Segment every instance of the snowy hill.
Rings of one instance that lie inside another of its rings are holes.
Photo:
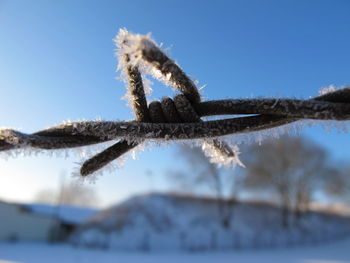
[[[314,212],[306,213],[297,223],[291,215],[291,226],[285,229],[280,223],[281,210],[271,205],[260,203],[238,203],[233,207],[229,226],[225,227],[221,224],[217,200],[206,198],[196,198],[187,196],[158,194],[150,194],[134,197],[122,203],[105,210],[95,216],[85,224],[72,236],[71,240],[74,244],[115,249],[160,250],[166,249],[197,250],[228,249],[288,246],[311,244],[342,238],[350,234],[350,219],[346,217]]]

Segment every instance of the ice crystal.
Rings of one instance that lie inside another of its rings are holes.
[[[300,121],[272,128],[258,131],[239,133],[220,137],[220,140],[225,142],[229,145],[233,145],[250,144],[254,144],[256,143],[260,145],[264,140],[274,138],[272,139],[277,139],[281,136],[285,134],[292,135],[299,135],[302,130],[307,126],[308,121]]]
[[[329,86],[321,88],[319,91],[319,95],[323,95],[336,91],[336,87],[333,85],[329,85]]]
[[[157,80],[163,82],[167,86],[175,87],[177,85],[171,79],[172,75],[170,72],[164,75],[163,76],[162,72],[153,65],[142,58],[142,52],[159,51],[161,50],[161,45],[158,45],[152,38],[150,33],[146,35],[136,34],[130,32],[125,29],[120,29],[118,35],[115,37],[114,41],[117,47],[116,54],[118,58],[119,62],[117,69],[121,71],[122,79],[126,79],[126,67],[131,66],[137,67],[142,74],[143,78],[146,75],[150,75]],[[146,88],[145,92],[146,94],[150,93],[151,89],[148,89],[149,85],[145,82],[144,84]],[[124,59],[127,55],[128,59]]]
[[[228,168],[233,167],[237,164],[241,166],[241,167],[245,167],[243,163],[240,161],[239,156],[240,152],[238,146],[236,145],[230,146],[232,152],[234,153],[233,156],[229,157],[228,156],[223,154],[217,147],[214,147],[214,145],[208,141],[204,141],[202,144],[202,149],[205,155],[210,158],[210,162],[215,163],[220,167],[224,167]]]

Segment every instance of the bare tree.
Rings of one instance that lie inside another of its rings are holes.
[[[347,203],[350,202],[350,165],[348,164],[343,164],[341,163],[337,165],[330,168],[329,176],[325,178],[325,183],[323,187],[324,194],[325,193],[331,198],[337,199]]]
[[[44,189],[38,192],[34,197],[34,201],[52,204],[59,203],[57,204],[73,205],[89,207],[93,207],[98,205],[98,198],[95,192],[92,188],[82,185],[71,183],[66,184],[62,184],[59,190]]]
[[[49,204],[53,204],[56,202],[57,202],[58,197],[56,192],[54,190],[50,189],[41,189],[43,190],[39,190],[35,195],[33,199],[34,202],[37,202]]]
[[[296,212],[297,220],[301,217],[303,211],[307,210],[313,194],[317,188],[319,188],[324,174],[328,171],[326,167],[327,155],[324,149],[304,138],[300,137],[295,137],[283,136],[277,140],[267,140],[260,145],[255,145],[251,146],[249,152],[242,158],[246,165],[245,188],[277,194],[278,200],[282,209],[281,223],[286,228],[289,224],[289,214],[292,210]]]
[[[232,175],[232,170],[226,171],[218,167],[215,163],[211,162],[199,147],[191,147],[180,145],[178,154],[183,159],[184,159],[187,165],[185,170],[173,170],[169,172],[169,176],[172,182],[176,181],[182,191],[188,192],[192,193],[196,191],[208,191],[214,194],[217,201],[219,218],[223,227],[229,228],[233,213],[233,207],[237,200],[239,189],[239,174]]]

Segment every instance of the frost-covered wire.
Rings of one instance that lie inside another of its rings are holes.
[[[275,98],[265,99],[232,99],[209,101],[202,102],[199,92],[195,84],[174,61],[169,58],[148,35],[139,35],[130,33],[125,30],[121,30],[115,40],[118,48],[117,53],[119,57],[119,67],[128,87],[127,97],[135,115],[135,120],[127,122],[105,121],[91,121],[69,122],[31,134],[27,134],[11,129],[0,129],[0,151],[7,151],[13,149],[33,148],[50,150],[55,149],[64,149],[90,145],[118,139],[116,143],[84,162],[80,170],[81,176],[86,176],[100,169],[147,140],[180,140],[201,139],[203,143],[203,149],[207,156],[213,161],[223,165],[237,163],[243,166],[238,159],[238,148],[230,146],[217,138],[225,135],[251,132],[269,129],[305,119],[342,121],[350,119],[350,88],[344,88],[336,90],[333,87],[322,91],[321,95],[308,100]],[[147,73],[182,92],[172,99],[168,97],[147,104],[145,87],[143,79]],[[250,115],[241,117],[204,121],[201,117],[215,115]]]

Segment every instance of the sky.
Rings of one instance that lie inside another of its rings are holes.
[[[125,84],[117,78],[121,72],[116,72],[117,62],[113,40],[121,27],[142,35],[151,32],[154,39],[165,47],[169,55],[194,79],[199,81],[199,86],[206,85],[201,94],[207,99],[273,97],[309,98],[316,95],[322,87],[333,85],[338,87],[350,85],[349,47],[350,39],[350,23],[348,17],[350,10],[350,2],[346,0],[301,0],[191,1],[142,0],[126,1],[80,1],[0,0],[0,88],[1,94],[0,113],[0,127],[12,127],[25,132],[32,132],[60,123],[65,120],[92,119],[99,117],[108,120],[124,120],[133,119],[132,113],[121,98],[125,93]],[[166,174],[176,161],[180,165],[174,146],[151,147],[139,154],[136,160],[128,159],[124,167],[101,177],[92,186],[100,197],[101,205],[107,206],[136,193],[171,189]],[[23,202],[31,201],[37,192],[43,189],[57,189],[64,173],[64,181],[71,182],[70,174],[79,167],[80,158],[73,155],[67,158],[59,157],[48,157],[45,153],[37,156],[11,158],[7,160],[0,158],[0,199]],[[304,129],[302,133],[327,149],[334,159],[348,160],[350,151],[349,133],[334,130],[328,131],[321,126]],[[154,81],[153,92],[150,99],[158,99],[165,95],[174,96],[172,89]]]

